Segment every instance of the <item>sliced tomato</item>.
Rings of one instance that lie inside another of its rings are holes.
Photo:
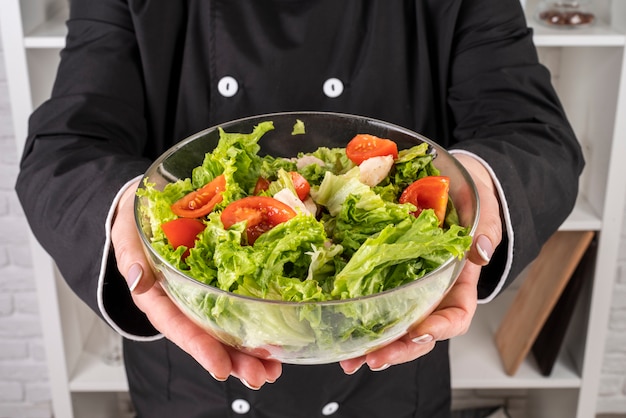
[[[205,228],[205,224],[198,219],[184,218],[178,218],[173,220],[166,222],[161,225],[161,228],[165,234],[168,241],[175,249],[182,245],[189,249],[194,247],[196,238]],[[189,254],[188,250],[184,253],[183,258],[185,258]]]
[[[268,231],[277,225],[290,219],[296,216],[296,212],[289,206],[273,198],[264,196],[250,196],[234,201],[225,207],[221,214],[221,220],[226,230],[238,222],[246,221],[246,233],[248,242],[251,246],[260,235]]]
[[[264,191],[268,189],[270,184],[270,181],[262,177],[259,177],[255,185],[255,187],[253,193],[255,195],[257,195]]]
[[[391,155],[395,160],[398,156],[398,151],[397,144],[393,141],[388,139],[380,138],[376,136],[368,134],[358,134],[346,145],[346,155],[352,162],[358,165],[367,159],[374,157]]]
[[[417,210],[413,214],[417,217],[421,211],[429,208],[434,210],[439,220],[439,225],[443,224],[447,208],[449,187],[450,181],[448,176],[428,176],[417,180],[410,185],[404,190],[399,199],[399,203],[410,203],[416,206]]]
[[[305,200],[308,195],[310,191],[310,185],[306,179],[299,172],[294,171],[289,173],[296,192],[300,200]],[[259,177],[256,183],[253,194],[258,195],[263,191],[268,190],[270,185],[270,181],[262,177]]]
[[[225,189],[226,183],[224,175],[219,175],[210,182],[201,188],[185,195],[171,206],[173,213],[180,217],[189,218],[200,218],[210,213],[216,205],[222,201],[222,193]]]
[[[292,171],[290,173],[293,184],[299,199],[303,201],[306,199],[310,191],[310,185],[308,181],[298,172]]]

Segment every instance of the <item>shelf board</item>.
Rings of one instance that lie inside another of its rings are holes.
[[[546,47],[577,46],[622,46],[626,45],[626,34],[620,32],[614,29],[606,23],[602,21],[598,21],[593,25],[583,28],[564,29],[545,26],[535,21],[533,17],[527,16],[528,25],[534,30],[534,41],[536,46]]]
[[[118,394],[114,393],[95,393],[82,393],[72,398],[74,417],[104,418],[131,418],[135,416],[132,409],[128,407]]]
[[[602,20],[587,28],[565,29],[551,28],[537,23],[532,16],[527,16],[528,25],[534,29],[534,41],[537,46],[549,46],[553,47],[568,46],[626,46],[626,34],[617,31]],[[24,46],[28,48],[64,48],[67,30],[65,23],[68,17],[68,8],[63,8],[50,19],[44,22],[24,37]]]
[[[494,342],[494,335],[501,319],[514,296],[513,292],[507,291],[488,304],[479,305],[470,329],[466,334],[452,339],[450,351],[452,382],[453,389],[511,389],[522,388],[526,389],[559,388],[579,388],[581,384],[581,379],[572,362],[566,355],[560,355],[550,377],[542,376],[532,357],[527,358],[513,377],[506,374],[502,365],[499,354]]]
[[[70,378],[69,387],[70,391],[75,392],[128,392],[128,387],[124,367],[123,365],[108,365],[103,362],[99,356],[86,350],[84,350],[81,354],[74,370]]]
[[[65,45],[65,39],[67,32],[66,24],[69,14],[68,8],[64,7],[49,19],[38,26],[24,37],[24,47],[30,49],[63,48]]]
[[[565,231],[599,231],[602,226],[602,221],[600,216],[599,216],[586,198],[580,196],[571,214],[567,218],[563,224],[559,229]]]
[[[128,392],[128,386],[123,361],[116,365],[107,364],[103,359],[107,347],[113,350],[113,338],[118,339],[121,345],[121,338],[117,336],[114,331],[98,319],[93,324],[84,343],[77,361],[71,373],[68,386],[71,392]],[[116,349],[122,350],[121,346]]]

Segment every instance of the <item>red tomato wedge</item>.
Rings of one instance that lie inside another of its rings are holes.
[[[305,200],[308,195],[310,191],[310,183],[299,173],[295,171],[289,173],[297,195],[300,200]],[[259,177],[256,183],[253,194],[257,195],[264,191],[268,189],[270,185],[270,181],[262,177]]]
[[[210,213],[216,205],[222,201],[222,193],[225,189],[226,183],[224,175],[219,175],[210,182],[201,188],[186,195],[171,206],[172,212],[180,217],[187,218],[200,218]]]
[[[291,178],[298,197],[303,202],[307,197],[310,191],[310,185],[308,181],[299,173],[294,171],[290,172]]]
[[[197,235],[205,229],[205,224],[198,219],[182,218],[178,218],[173,220],[166,222],[161,225],[161,228],[165,234],[168,241],[175,249],[182,245],[189,249],[194,247]],[[184,259],[190,253],[187,250],[183,256]]]
[[[399,203],[410,203],[416,206],[418,210],[413,213],[416,217],[425,209],[433,209],[439,220],[439,224],[442,225],[445,217],[448,200],[448,196],[450,180],[448,176],[428,176],[417,180],[410,185],[404,190],[399,199]]]
[[[398,151],[397,144],[391,140],[380,138],[376,136],[368,134],[358,134],[346,145],[346,155],[354,164],[358,165],[369,158],[388,155],[392,156],[395,160],[398,156]]]
[[[259,177],[255,185],[255,187],[253,193],[255,195],[257,195],[264,191],[268,189],[270,184],[270,181],[262,177]]]
[[[296,216],[296,212],[289,206],[273,198],[264,196],[248,196],[233,202],[226,206],[221,214],[221,220],[226,230],[238,222],[246,221],[246,231],[248,243],[252,245],[260,235],[268,231],[277,225],[290,219]]]

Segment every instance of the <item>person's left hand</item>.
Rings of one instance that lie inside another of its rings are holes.
[[[436,341],[449,339],[467,332],[475,312],[477,303],[477,285],[481,268],[489,262],[495,248],[502,240],[502,224],[499,201],[490,175],[481,163],[475,159],[466,155],[455,156],[465,167],[471,175],[477,187],[480,203],[479,222],[476,229],[472,246],[468,254],[466,264],[454,285],[432,314],[401,338],[383,347],[364,356],[343,361],[339,364],[347,374],[353,374],[365,363],[373,371],[383,370],[392,365],[408,362],[426,354],[434,348]]]

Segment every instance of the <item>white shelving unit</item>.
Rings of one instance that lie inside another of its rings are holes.
[[[508,376],[502,367],[493,337],[514,296],[514,287],[489,304],[480,306],[469,332],[453,340],[451,346],[453,387],[457,389],[485,389],[496,390],[525,389],[529,395],[527,417],[575,417],[586,418],[595,416],[597,398],[616,263],[625,190],[626,168],[621,161],[626,154],[626,1],[596,1],[599,20],[593,27],[568,30],[548,28],[535,22],[530,14],[538,2],[529,0],[527,6],[527,19],[535,31],[534,41],[539,48],[540,59],[552,70],[555,85],[585,152],[587,164],[580,182],[581,192],[575,209],[562,226],[562,230],[597,230],[598,251],[593,280],[584,290],[553,371],[549,377],[542,376],[532,357],[528,357],[514,376]]]
[[[501,365],[492,336],[515,294],[513,288],[489,304],[480,306],[470,331],[451,343],[453,389],[525,390],[528,394],[528,417],[585,418],[594,417],[608,320],[625,192],[626,166],[622,161],[626,153],[626,0],[596,0],[599,22],[591,28],[573,30],[552,29],[535,24],[529,12],[528,22],[535,30],[535,39],[542,61],[552,70],[555,84],[585,151],[587,163],[581,182],[581,194],[575,210],[562,226],[562,230],[593,230],[598,232],[599,245],[594,278],[584,293],[551,377],[543,377],[530,357],[524,362],[515,376],[507,376]],[[55,416],[68,417],[119,416],[117,394],[128,391],[123,367],[104,364],[97,348],[104,328],[100,320],[81,303],[59,276],[52,261],[33,238],[32,248]],[[33,109],[48,97],[66,32],[67,0],[1,0],[0,5],[0,20],[17,146],[20,151],[27,133],[27,119]],[[527,0],[527,10],[533,10],[537,0]]]

